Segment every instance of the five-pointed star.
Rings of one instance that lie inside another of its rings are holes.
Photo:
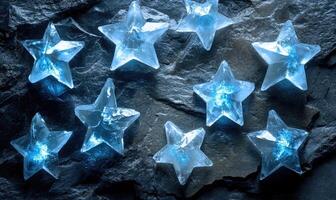
[[[93,104],[76,106],[75,110],[75,114],[82,122],[88,126],[88,128],[83,145],[81,149],[82,152],[85,152],[103,143],[107,144],[109,146],[117,152],[123,155],[124,147],[123,136],[125,131],[140,115],[140,113],[134,110],[125,108],[121,108],[117,107],[116,99],[115,94],[115,87],[113,83],[112,79],[108,78],[97,99]]]
[[[80,41],[67,41],[61,40],[59,35],[53,23],[49,23],[42,40],[26,40],[22,42],[23,46],[28,50],[35,60],[33,68],[31,73],[29,76],[29,80],[31,83],[35,83],[49,76],[53,76],[56,80],[70,88],[73,88],[73,82],[71,73],[68,62],[84,47],[84,42]]]
[[[157,70],[160,67],[154,47],[154,44],[159,37],[168,29],[168,23],[162,23],[146,22],[145,18],[144,18],[138,1],[133,1],[130,6],[125,20],[121,22],[114,24],[105,25],[98,28],[102,33],[116,45],[114,56],[111,67],[111,70],[115,70],[120,67],[132,60],[136,60],[145,64]]]
[[[244,124],[243,115],[242,103],[253,91],[255,87],[253,83],[244,81],[236,80],[233,75],[231,70],[227,62],[223,61],[220,66],[212,81],[206,83],[195,85],[193,88],[194,92],[198,95],[205,101],[207,106],[206,111],[206,122],[207,126],[211,126],[219,119],[223,116],[228,118],[241,126]]]
[[[204,48],[209,51],[210,50],[215,36],[216,30],[224,28],[234,23],[231,19],[219,13],[218,12],[218,0],[207,0],[203,3],[196,2],[192,0],[185,0],[185,3],[187,12],[187,16],[181,20],[177,28],[177,32],[195,32],[198,36]]]
[[[27,180],[28,179],[40,170],[43,169],[56,178],[58,177],[59,171],[57,167],[58,161],[58,153],[68,140],[73,132],[67,131],[49,131],[43,119],[39,113],[38,113],[33,117],[29,134],[21,137],[15,140],[11,141],[11,145],[24,157],[24,179]]]
[[[181,130],[174,124],[168,120],[165,125],[166,136],[167,140],[167,145],[154,155],[153,158],[157,163],[165,163],[172,164],[174,168],[178,178],[180,184],[184,185],[192,172],[193,168],[198,167],[205,167],[214,165],[212,162],[200,149],[204,138],[205,132],[203,128],[201,128],[185,133]]]
[[[282,28],[280,34],[275,42],[255,42],[252,44],[255,49],[258,53],[265,61],[268,65],[268,69],[262,85],[261,90],[264,91],[281,81],[286,80],[290,81],[294,85],[298,88],[302,90],[307,90],[307,86],[305,70],[304,65],[316,55],[320,50],[320,45],[314,45],[299,43],[297,36],[295,32],[294,27],[291,21],[287,21]]]
[[[249,133],[248,136],[251,141],[258,149],[261,152],[262,160],[261,174],[260,179],[264,179],[278,169],[283,166],[296,172],[302,174],[298,152],[300,147],[308,136],[307,132],[303,130],[289,127],[284,123],[274,110],[269,111],[269,112],[266,130],[256,131],[258,132]]]

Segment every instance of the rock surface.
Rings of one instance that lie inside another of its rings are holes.
[[[126,13],[130,0],[78,0],[18,1],[5,0],[0,3],[0,198],[33,199],[140,199],[280,199],[282,192],[287,199],[326,199],[333,196],[334,189],[324,190],[327,194],[322,196],[319,191],[310,189],[330,182],[325,179],[336,179],[335,169],[326,175],[325,170],[331,169],[326,160],[335,152],[336,140],[335,108],[336,84],[335,58],[336,46],[336,2],[328,0],[315,1],[287,0],[258,0],[220,1],[220,12],[235,19],[238,23],[217,32],[213,47],[209,52],[205,51],[194,34],[174,32],[174,27],[185,14],[183,0],[160,1],[156,0],[142,0],[145,17],[151,21],[167,21],[172,27],[155,45],[161,66],[157,71],[149,70],[144,65],[134,62],[115,72],[109,70],[115,46],[100,34],[96,27],[120,20]],[[223,59],[227,60],[238,79],[256,82],[256,90],[244,103],[245,124],[242,128],[234,127],[226,128],[219,124],[206,129],[207,134],[202,147],[204,151],[215,164],[212,168],[196,169],[185,187],[179,185],[172,167],[164,165],[155,166],[152,156],[166,143],[163,125],[169,119],[186,131],[205,126],[204,103],[193,94],[192,85],[209,81]],[[308,130],[312,132],[302,150],[302,165],[308,173],[298,180],[296,175],[266,184],[258,182],[259,155],[246,139],[246,133],[265,128],[268,109],[275,109],[288,125]],[[294,90],[280,91],[276,88],[268,92],[261,92],[260,88],[267,67],[250,45],[255,41],[271,41],[275,39],[283,22],[289,19],[293,21],[300,41],[321,46],[322,50],[318,56],[306,65],[309,91],[305,93]],[[125,156],[119,156],[104,146],[98,148],[97,152],[83,155],[79,152],[86,129],[74,115],[74,106],[93,102],[108,76],[115,80],[119,106],[140,110],[141,116],[137,123],[127,131]],[[57,99],[51,99],[41,95],[35,87],[29,83],[27,78],[31,69],[33,60],[20,44],[20,40],[41,38],[48,21],[54,21],[63,39],[85,41],[85,48],[70,62],[75,88]],[[25,182],[22,175],[22,157],[9,145],[10,141],[28,132],[32,116],[39,111],[46,120],[48,125],[56,130],[72,130],[74,133],[60,154],[61,177],[57,180],[52,179],[47,173],[41,172]],[[272,193],[268,187],[274,188],[277,184],[293,186],[294,190],[276,190]],[[310,197],[305,193],[309,190]],[[322,162],[323,166],[317,167]]]

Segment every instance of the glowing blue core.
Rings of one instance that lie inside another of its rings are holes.
[[[282,129],[278,139],[277,139],[275,148],[273,153],[274,153],[276,160],[279,160],[288,156],[292,154],[292,138],[293,140],[292,134],[291,132],[285,129]]]
[[[39,162],[46,160],[49,154],[48,152],[48,148],[47,145],[43,144],[39,143],[41,142],[36,142],[35,146],[33,147],[31,152],[30,153],[33,160]]]
[[[232,102],[231,97],[231,96],[234,92],[235,91],[235,87],[231,85],[227,85],[221,84],[216,88],[215,101],[216,105],[220,106],[231,107]]]

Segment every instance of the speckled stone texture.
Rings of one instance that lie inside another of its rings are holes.
[[[155,46],[161,66],[159,70],[151,70],[137,62],[128,63],[123,69],[113,72],[109,70],[115,46],[98,31],[98,26],[115,22],[124,17],[131,0],[30,0],[1,0],[0,5],[0,199],[161,199],[168,200],[189,198],[194,199],[333,199],[336,195],[336,159],[334,155],[336,147],[336,25],[336,0],[220,0],[219,12],[240,22],[217,32],[212,49],[208,52],[203,49],[196,35],[175,32],[177,23],[186,13],[183,0],[142,0],[141,5],[147,19],[151,21],[169,22],[171,27]],[[227,128],[219,124],[207,129],[202,149],[214,163],[213,167],[194,170],[187,184],[183,187],[179,185],[173,168],[169,166],[155,166],[152,156],[166,144],[163,124],[170,119],[185,131],[205,126],[205,104],[192,92],[192,85],[211,80],[223,58],[229,63],[237,79],[255,82],[257,90],[243,103],[245,124],[242,128],[234,126]],[[108,77],[114,78],[119,106],[136,109],[141,113],[141,117],[127,132],[125,140],[125,156],[119,156],[102,146],[96,150],[100,153],[107,152],[99,159],[94,159],[95,154],[81,154],[80,150],[86,130],[74,113],[74,106],[93,102]],[[283,23],[289,19],[293,20],[300,42],[321,45],[321,51],[306,67],[308,86],[308,92],[301,92],[294,89],[286,90],[276,87],[264,93],[260,89],[267,67],[250,44],[256,41],[274,41]],[[70,63],[75,87],[57,99],[53,99],[40,94],[38,89],[27,81],[34,60],[20,44],[20,40],[41,38],[49,20],[54,22],[62,39],[85,41],[86,46]],[[247,139],[246,133],[264,128],[269,109],[275,109],[288,125],[310,131],[310,135],[302,150],[302,165],[305,172],[301,177],[289,171],[281,170],[263,183],[258,182],[260,156]],[[32,117],[36,112],[40,112],[52,130],[68,130],[74,132],[69,141],[60,152],[61,177],[56,181],[46,173],[41,171],[25,183],[23,179],[23,159],[8,142],[27,133]]]

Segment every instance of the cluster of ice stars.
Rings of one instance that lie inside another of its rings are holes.
[[[82,123],[88,126],[81,152],[87,152],[104,143],[117,152],[123,155],[124,147],[123,137],[126,129],[140,117],[140,113],[132,109],[118,107],[115,95],[115,87],[111,78],[107,80],[99,95],[93,104],[80,105],[75,108],[75,113]],[[124,20],[118,23],[101,26],[97,29],[116,45],[111,69],[116,70],[132,60],[141,62],[153,68],[158,69],[160,65],[153,45],[169,28],[169,23],[146,22],[138,2],[133,1]],[[278,37],[275,42],[255,42],[251,44],[268,65],[268,69],[261,90],[266,90],[285,79],[301,90],[306,90],[307,86],[304,65],[320,51],[320,46],[300,43],[295,33],[294,27],[291,21],[287,21],[283,26]],[[74,88],[69,62],[84,46],[84,42],[78,41],[65,41],[61,39],[54,25],[50,22],[41,40],[28,40],[21,42],[35,60],[29,79],[31,83],[42,82],[51,77],[57,81],[45,83],[54,95],[63,92],[54,90],[59,87],[50,84],[61,84],[69,88]],[[265,130],[249,133],[248,137],[261,153],[262,157],[262,163],[260,179],[264,179],[280,167],[284,166],[298,173],[302,173],[298,151],[309,133],[302,130],[288,127],[280,118],[275,111],[270,110]],[[224,60],[211,81],[193,86],[193,91],[206,102],[206,125],[210,126],[223,117],[241,126],[244,124],[242,103],[255,89],[254,83],[235,79],[228,63]],[[58,158],[58,153],[70,138],[72,131],[50,131],[39,113],[32,118],[30,133],[10,142],[24,158],[24,178],[28,179],[42,168],[56,178],[60,174],[57,166]],[[201,147],[205,135],[205,131],[202,127],[185,133],[169,120],[165,125],[167,145],[154,155],[154,160],[158,163],[168,163],[173,165],[180,183],[184,185],[195,167],[208,167],[213,165],[212,161],[202,152]],[[187,14],[180,22],[177,27],[177,32],[192,32],[196,33],[205,49],[210,51],[216,31],[234,23],[234,21],[218,12],[218,0],[208,0],[202,3],[191,0],[185,0]]]

